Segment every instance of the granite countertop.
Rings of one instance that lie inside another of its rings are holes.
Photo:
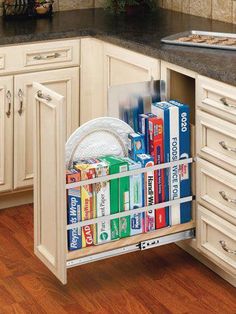
[[[55,13],[52,19],[46,19],[19,21],[6,21],[0,17],[0,45],[6,45],[46,40],[68,38],[80,36],[92,36],[97,38],[146,55],[168,61],[194,71],[202,75],[236,86],[236,51],[231,51],[201,48],[174,46],[163,44],[159,41],[164,37],[176,33],[192,29],[199,30],[226,32],[236,33],[236,25],[211,20],[162,9],[149,13],[134,17],[122,16],[115,17],[108,12],[102,9],[90,9],[86,10],[78,10]]]

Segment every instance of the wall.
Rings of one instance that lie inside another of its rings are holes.
[[[158,5],[163,8],[169,9],[203,17],[211,18],[213,19],[236,24],[236,0],[157,0]]]
[[[96,7],[100,7],[104,6],[105,0],[54,0],[54,7],[56,11],[59,10],[66,10],[79,9],[83,9]]]
[[[103,7],[106,1],[107,0],[54,0],[54,11],[63,10],[83,9],[90,8],[99,7]],[[2,4],[3,0],[0,0],[0,15],[2,15]]]
[[[178,11],[194,15],[201,16],[213,19],[236,24],[236,0],[155,0],[160,7],[176,11]],[[62,10],[83,9],[88,8],[99,7],[103,7],[107,0],[55,0],[54,7],[54,11]],[[1,4],[3,0],[0,0],[0,6]],[[0,16],[1,14],[1,8],[0,10]]]

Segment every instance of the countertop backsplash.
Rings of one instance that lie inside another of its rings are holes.
[[[54,0],[53,9],[55,11],[60,11],[78,9],[99,8],[105,6],[106,0]],[[2,15],[2,4],[4,0],[0,0],[0,15]]]
[[[181,12],[197,16],[199,16],[230,23],[236,24],[236,0],[156,0],[158,6],[163,8]],[[77,9],[97,8],[104,7],[106,3],[106,0],[54,0],[54,4],[53,7],[54,11],[61,11]],[[2,5],[3,0],[0,0],[0,15],[2,15]]]
[[[158,5],[160,7],[189,14],[209,18],[225,22],[232,23],[236,24],[236,0],[156,0]]]

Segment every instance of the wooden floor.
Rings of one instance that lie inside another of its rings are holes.
[[[24,206],[0,211],[0,313],[80,313],[106,314],[111,313],[153,313],[157,314],[168,313],[204,314],[209,313],[236,314],[236,289],[231,286],[200,263],[174,245],[165,246],[142,252],[138,252],[75,268],[69,271],[68,286],[62,286],[56,279],[33,254],[33,237],[32,206]]]

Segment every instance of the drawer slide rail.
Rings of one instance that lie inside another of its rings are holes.
[[[107,251],[100,253],[95,254],[67,261],[67,268],[70,268],[81,265],[109,258],[136,251],[145,250],[164,245],[184,240],[191,239],[195,237],[195,228],[176,233],[144,241],[131,245],[120,248]]]

